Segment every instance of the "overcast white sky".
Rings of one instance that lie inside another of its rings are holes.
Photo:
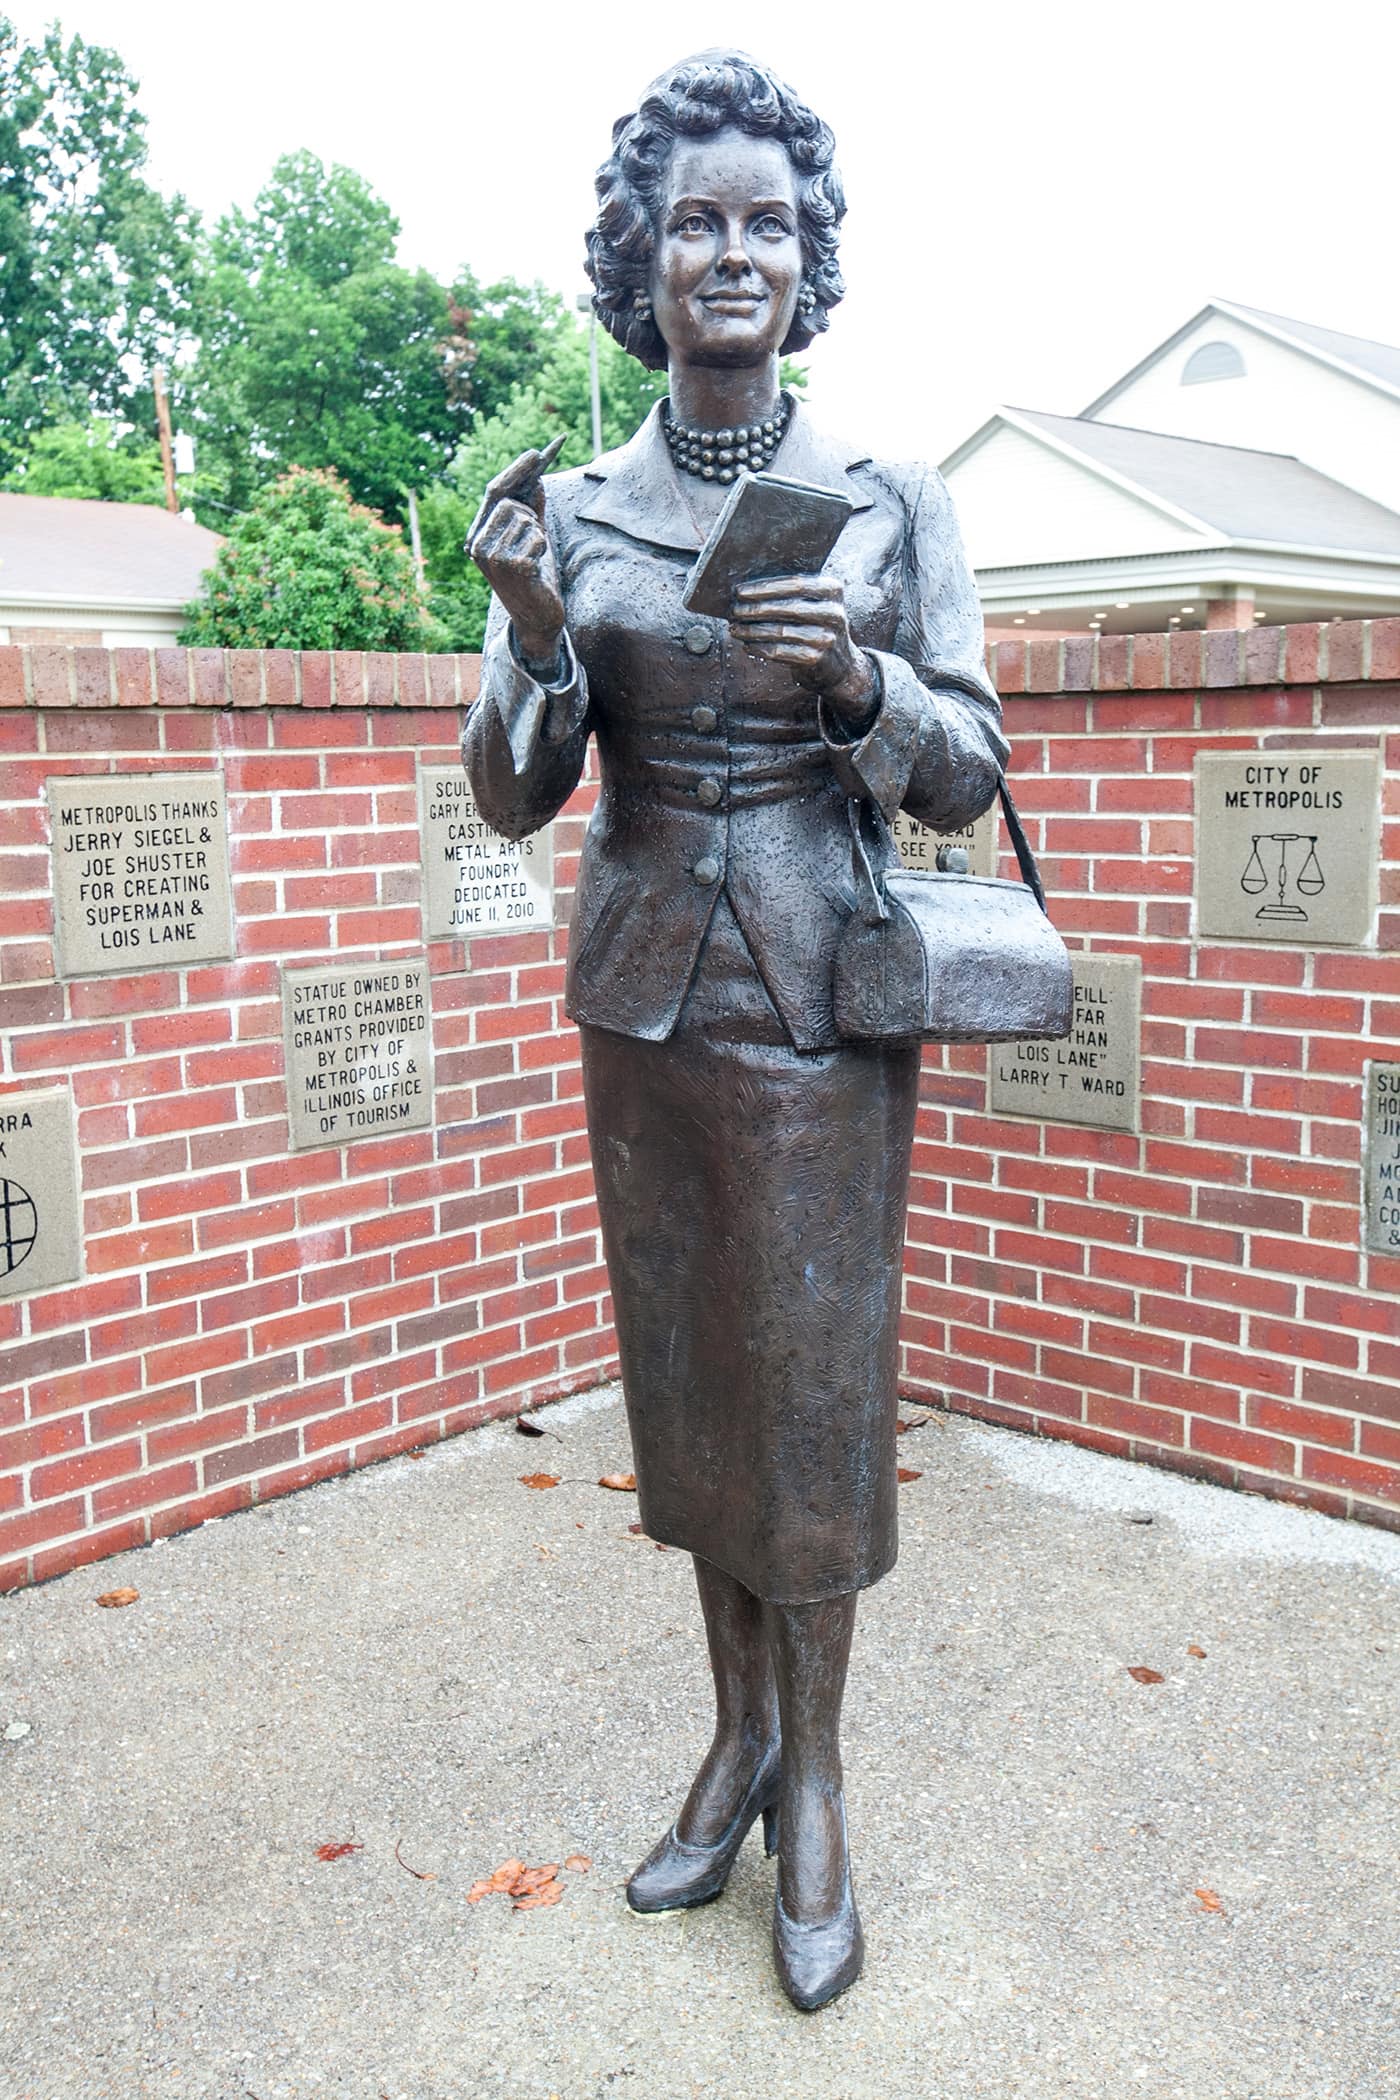
[[[583,287],[582,235],[611,124],[661,66],[700,46],[734,41],[780,70],[834,128],[850,204],[842,250],[849,295],[811,359],[811,399],[828,423],[877,450],[937,460],[1003,402],[1072,414],[1214,294],[1400,344],[1395,90],[1400,47],[1396,0],[1202,0],[1144,7],[1129,0],[972,0],[958,8],[874,0],[710,0],[684,9],[649,0],[462,0],[462,5],[248,0],[171,5],[159,0],[0,0],[22,31],[33,33],[56,12],[65,29],[115,47],[142,83],[154,179],[212,213],[253,197],[278,153],[302,147],[359,169],[402,220],[401,260],[446,274],[465,260],[483,277],[512,273],[572,294]]]

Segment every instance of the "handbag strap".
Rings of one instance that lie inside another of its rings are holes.
[[[1003,776],[999,779],[998,792],[1007,828],[1016,857],[1022,880],[1031,891],[1042,913],[1048,916],[1046,901],[1037,863]]]
[[[864,913],[869,923],[878,923],[889,918],[888,907],[871,865],[862,834],[861,820],[866,798],[849,797],[847,806],[852,841],[852,868],[858,897],[863,898]],[[998,793],[1004,817],[1022,880],[1029,889],[1042,913],[1049,916],[1038,866],[1004,777],[998,779]],[[874,817],[889,836],[889,824],[877,803],[870,801],[869,806]]]

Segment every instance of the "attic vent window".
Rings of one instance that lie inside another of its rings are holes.
[[[1193,385],[1246,376],[1246,368],[1242,353],[1233,345],[1224,341],[1212,341],[1201,345],[1188,358],[1181,375],[1181,385]]]

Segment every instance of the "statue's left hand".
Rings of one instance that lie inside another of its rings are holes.
[[[743,584],[735,593],[730,619],[736,638],[762,658],[791,665],[799,682],[818,691],[847,726],[862,723],[869,717],[877,695],[877,675],[866,653],[856,646],[850,634],[841,580],[823,576],[791,576]]]

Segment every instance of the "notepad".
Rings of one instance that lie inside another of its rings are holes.
[[[740,476],[700,550],[683,602],[688,610],[723,618],[729,617],[734,593],[741,584],[778,576],[817,574],[823,567],[856,505],[844,493],[762,471]]]

